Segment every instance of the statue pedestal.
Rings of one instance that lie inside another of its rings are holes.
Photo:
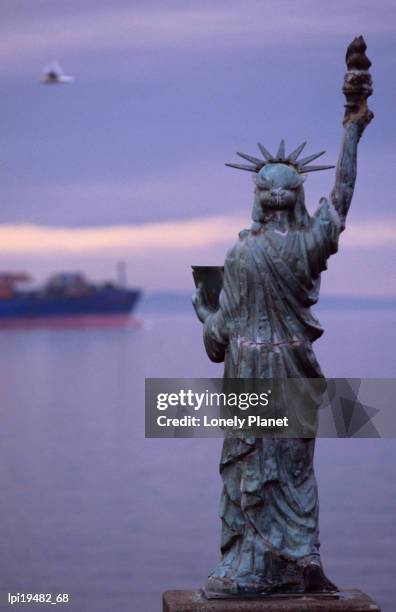
[[[283,596],[278,595],[259,598],[243,599],[206,599],[200,590],[193,590],[187,591],[177,590],[165,592],[163,596],[163,612],[303,612],[380,612],[379,606],[367,595],[356,589],[349,589],[339,593],[337,596],[319,595]]]

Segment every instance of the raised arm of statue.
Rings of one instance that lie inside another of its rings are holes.
[[[345,76],[343,91],[346,99],[344,122],[344,134],[336,170],[336,178],[334,187],[331,193],[331,200],[341,219],[343,226],[350,206],[354,190],[357,168],[357,146],[365,128],[373,118],[373,114],[367,106],[367,98],[372,94],[372,82],[369,70],[371,63],[365,53],[367,47],[362,36],[354,39],[348,48],[346,55],[347,72]]]

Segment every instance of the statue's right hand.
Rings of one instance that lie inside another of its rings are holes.
[[[203,295],[203,290],[202,285],[203,284],[199,283],[196,289],[196,291],[192,298],[192,303],[198,318],[204,324],[206,320],[211,313],[207,307],[204,300]]]

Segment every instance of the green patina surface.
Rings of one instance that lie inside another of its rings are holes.
[[[362,133],[372,118],[366,101],[371,92],[370,62],[365,55],[365,43],[359,37],[348,47],[344,90],[346,101],[344,132],[333,191],[328,198],[322,198],[314,215],[310,217],[305,206],[304,177],[305,173],[330,167],[307,165],[324,152],[299,159],[304,144],[287,156],[283,140],[274,156],[259,144],[263,159],[240,153],[251,165],[229,164],[237,168],[254,172],[256,176],[251,228],[240,232],[239,238],[226,256],[223,281],[220,269],[196,268],[193,275],[198,289],[193,303],[198,316],[204,325],[204,340],[207,353],[211,360],[224,363],[224,378],[323,378],[311,344],[324,332],[310,309],[319,298],[320,278],[330,256],[337,252],[339,237],[344,228],[355,185],[357,148]],[[220,509],[222,525],[221,560],[210,576],[206,589],[208,594],[238,595],[268,592],[335,591],[336,587],[324,575],[319,554],[318,495],[313,463],[315,439],[279,439],[257,438],[242,434],[225,437],[220,466],[223,488]],[[213,287],[213,279],[223,287]]]

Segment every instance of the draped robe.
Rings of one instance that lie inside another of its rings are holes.
[[[321,272],[325,270],[328,257],[337,251],[338,239],[342,226],[336,211],[328,200],[323,199],[313,218],[308,217],[305,227],[282,233],[262,225],[257,231],[245,230],[240,233],[239,240],[227,254],[224,269],[224,284],[221,292],[219,309],[208,317],[204,325],[204,343],[209,357],[216,362],[224,361],[224,377],[232,378],[323,378],[322,373],[312,349],[312,343],[324,332],[309,309],[318,299]],[[302,585],[302,568],[306,560],[319,559],[318,518],[318,493],[313,467],[314,439],[305,438],[283,439],[253,437],[245,433],[225,436],[220,466],[223,483],[220,511],[222,523],[221,561],[209,578],[208,589],[233,591],[237,593],[259,588],[263,590],[300,589]]]

